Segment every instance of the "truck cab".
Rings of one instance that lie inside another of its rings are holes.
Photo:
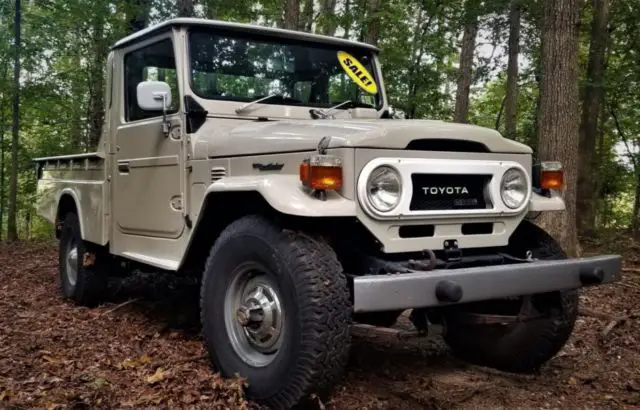
[[[107,60],[106,112],[100,144],[93,153],[38,158],[38,213],[55,225],[60,242],[60,287],[65,298],[92,306],[102,301],[107,278],[123,274],[122,266],[197,275],[202,280],[201,311],[205,342],[215,368],[227,377],[237,373],[249,379],[248,397],[278,408],[289,408],[310,394],[330,387],[346,364],[353,323],[390,327],[404,310],[422,335],[437,323],[447,330],[444,337],[457,355],[469,361],[513,372],[533,371],[550,359],[568,339],[576,319],[579,288],[620,280],[621,258],[616,255],[568,259],[557,241],[526,218],[530,213],[563,211],[563,166],[554,161],[533,163],[531,148],[483,127],[428,120],[391,119],[377,47],[362,43],[295,31],[210,20],[179,18],[139,31],[114,43]]]

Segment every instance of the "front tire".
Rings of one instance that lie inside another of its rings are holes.
[[[93,307],[101,302],[107,290],[108,282],[106,273],[97,260],[97,253],[89,254],[87,249],[89,245],[82,239],[78,217],[75,213],[68,213],[64,219],[61,232],[59,247],[59,284],[64,297],[71,300],[79,305]],[[85,259],[91,260],[91,263],[84,264]]]
[[[472,303],[445,309],[442,314],[446,325],[445,340],[456,356],[471,363],[514,373],[528,373],[537,372],[541,366],[557,354],[567,341],[572,333],[578,312],[579,299],[577,290],[570,290],[509,299]],[[524,221],[512,236],[508,250],[513,256],[525,257],[527,250],[531,251],[533,257],[539,259],[567,259],[566,255],[559,244],[543,230],[530,222]],[[534,312],[540,317],[528,321],[506,324],[469,324],[469,313],[480,314],[517,315],[522,312]]]
[[[274,408],[290,408],[312,393],[322,393],[329,389],[342,373],[347,361],[350,344],[350,327],[351,305],[346,278],[334,252],[324,241],[300,233],[283,230],[274,224],[258,216],[248,216],[234,222],[223,231],[211,251],[204,271],[201,292],[201,310],[204,339],[214,367],[225,377],[231,377],[236,373],[248,380],[246,392],[249,398]]]

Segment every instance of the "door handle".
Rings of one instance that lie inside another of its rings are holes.
[[[130,170],[130,164],[127,160],[126,162],[118,162],[118,172],[121,174],[129,174]]]

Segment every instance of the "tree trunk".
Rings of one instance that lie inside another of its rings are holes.
[[[367,0],[366,7],[367,13],[365,21],[365,26],[363,30],[362,37],[362,41],[369,44],[376,46],[378,45],[380,33],[380,19],[379,14],[380,0]]]
[[[564,198],[567,209],[563,212],[553,212],[543,213],[539,219],[540,224],[559,240],[567,253],[571,256],[578,255],[575,217],[576,207],[577,157],[579,134],[579,114],[577,109],[579,101],[579,71],[578,60],[580,0],[549,0],[543,5],[542,28],[542,48],[541,52],[542,74],[540,89],[540,102],[538,122],[538,152],[540,160],[558,160],[563,164],[565,175],[565,187]]]
[[[351,0],[345,0],[344,3],[344,15],[348,17],[347,21],[343,20],[344,28],[344,37],[345,39],[349,39],[351,27],[352,23],[353,23],[353,19],[351,11]]]
[[[469,1],[466,5],[464,34],[463,35],[458,72],[454,119],[455,122],[464,123],[468,122],[469,102],[469,97],[472,75],[475,44],[478,27],[477,14],[478,16],[478,1]]]
[[[284,0],[284,11],[282,23],[282,28],[287,29],[294,30],[298,29],[300,13],[300,0]]]
[[[19,136],[20,102],[20,66],[21,32],[21,5],[20,0],[15,0],[15,26],[14,83],[13,112],[12,138],[11,167],[10,185],[8,215],[8,226],[7,237],[9,241],[15,241],[18,239],[17,226],[17,191],[18,169]]]
[[[130,13],[127,17],[128,25],[128,33],[130,34],[138,31],[143,29],[147,26],[148,22],[149,14],[151,6],[151,0],[130,0],[130,4],[131,8]]]
[[[635,172],[635,193],[633,210],[632,217],[632,226],[631,226],[634,237],[636,237],[640,231],[640,170],[636,169]]]
[[[598,119],[603,97],[604,62],[607,44],[608,30],[607,31],[609,9],[608,0],[593,0],[594,16],[592,21],[590,46],[581,124],[580,128],[578,177],[577,188],[577,221],[579,234],[589,235],[595,227],[595,209],[593,199],[593,186],[596,175],[594,171],[597,166],[597,158],[595,149],[598,130]]]
[[[314,15],[313,17],[314,11],[314,0],[305,0],[301,14],[301,18],[299,23],[300,25],[299,30],[307,32],[311,32],[313,23]]]
[[[4,106],[0,106],[0,242],[3,236],[4,218],[5,191],[4,174],[4,157],[5,153],[4,144],[4,131],[5,133],[4,123],[5,119],[4,114]]]
[[[87,145],[87,150],[96,150],[102,133],[104,118],[104,96],[105,74],[104,68],[108,51],[108,45],[104,36],[104,22],[101,18],[95,17],[93,23],[93,44],[94,48],[91,64],[89,68],[89,82],[88,86],[89,92],[88,116],[89,125],[89,129]]]
[[[194,17],[195,13],[194,12],[194,0],[178,0],[177,5],[178,9],[177,14],[178,17]]]
[[[516,139],[517,133],[517,110],[518,88],[518,64],[520,31],[520,0],[512,0],[510,8],[510,26],[508,52],[507,85],[505,107],[505,137],[512,139]]]

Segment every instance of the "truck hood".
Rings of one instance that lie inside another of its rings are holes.
[[[341,148],[346,147],[357,148],[406,149],[411,141],[436,139],[469,141],[483,144],[490,152],[501,153],[532,153],[530,147],[502,137],[497,131],[485,127],[431,120],[391,120],[383,119],[361,120],[318,120],[244,121],[235,119],[219,120],[208,120],[193,137],[194,156],[219,157],[299,151],[315,150],[321,138],[327,136],[332,137],[329,148]]]

